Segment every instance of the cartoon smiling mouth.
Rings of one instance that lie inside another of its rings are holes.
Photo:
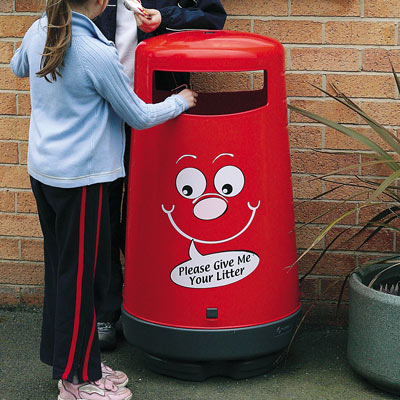
[[[246,231],[251,224],[254,218],[256,212],[260,205],[260,201],[258,201],[258,204],[254,207],[250,205],[250,202],[247,203],[248,208],[252,211],[251,215],[247,223],[243,228],[243,229],[236,234],[228,238],[223,239],[214,241],[197,239],[187,234],[180,229],[175,222],[172,216],[172,214],[175,208],[175,204],[171,206],[173,207],[169,210],[166,209],[162,203],[161,207],[163,212],[167,214],[171,224],[179,234],[188,239],[198,243],[209,244],[214,244],[223,243],[234,239],[239,236]]]

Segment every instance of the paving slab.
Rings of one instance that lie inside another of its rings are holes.
[[[394,400],[399,398],[376,389],[353,372],[347,363],[345,354],[347,334],[346,329],[321,326],[304,326],[296,336],[286,360],[271,372],[250,379],[236,380],[221,377],[211,378],[202,382],[193,382],[183,381],[153,373],[145,367],[140,352],[121,338],[117,350],[103,354],[103,358],[110,366],[125,371],[130,379],[129,387],[133,393],[133,400],[295,400]],[[51,368],[41,363],[39,359],[39,348],[41,321],[41,310],[14,310],[0,309],[0,400],[56,400],[58,395],[57,384],[51,377]]]

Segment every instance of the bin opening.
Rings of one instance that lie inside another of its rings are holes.
[[[185,72],[159,71],[155,71],[153,75],[153,103],[162,101],[171,94],[170,88],[175,88],[186,82],[190,82],[190,87],[199,94],[197,102],[197,106],[187,111],[186,114],[197,115],[219,115],[239,113],[252,110],[266,105],[268,100],[267,95],[267,71],[214,72],[195,72],[191,73]],[[157,83],[161,81],[169,83],[162,86]],[[162,75],[162,79],[157,78]]]

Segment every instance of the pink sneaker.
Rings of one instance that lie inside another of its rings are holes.
[[[103,363],[101,363],[102,377],[107,379],[110,380],[113,384],[119,388],[125,387],[128,383],[129,380],[127,375],[124,372],[120,371],[116,371],[107,366]]]
[[[87,382],[79,384],[73,384],[63,379],[58,400],[129,400],[132,398],[132,394],[130,390],[126,388],[117,388],[112,382],[106,378],[103,378],[94,382]]]
[[[124,372],[120,371],[115,371],[110,368],[103,363],[101,363],[102,377],[102,378],[106,378],[119,388],[125,387],[127,385],[129,380],[127,376]],[[62,382],[61,378],[58,382],[58,388],[60,391],[62,386]]]

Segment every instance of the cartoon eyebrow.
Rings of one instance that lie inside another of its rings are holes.
[[[230,153],[221,153],[223,154],[219,154],[212,162],[213,164],[219,157],[224,156],[229,156],[234,157],[234,155]]]
[[[180,156],[176,162],[176,165],[182,158],[187,157],[191,157],[196,159],[197,157],[194,155],[186,154],[188,155],[182,155],[181,158]]]

